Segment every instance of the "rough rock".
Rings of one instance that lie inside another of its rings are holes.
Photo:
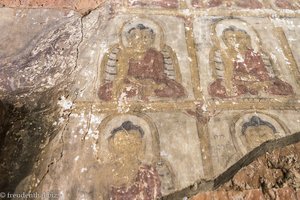
[[[0,188],[4,191],[13,191],[18,183],[22,180],[31,169],[36,157],[40,152],[42,147],[47,144],[60,128],[59,121],[60,109],[57,103],[61,96],[68,94],[66,89],[71,82],[71,74],[77,67],[76,59],[78,52],[78,46],[81,40],[82,34],[80,29],[81,25],[81,20],[79,16],[72,11],[59,11],[41,10],[37,12],[34,10],[14,10],[6,8],[0,9],[1,20],[1,29],[6,31],[1,35],[8,43],[1,43],[6,47],[5,51],[1,51],[0,71],[1,83],[1,97],[6,113],[5,117],[3,129],[5,131],[1,133],[1,165],[0,169],[1,179]],[[1,118],[3,118],[3,110],[1,105]]]
[[[6,7],[17,8],[47,8],[66,9],[70,9],[75,10],[83,14],[84,14],[102,5],[105,1],[103,0],[0,0],[0,6]]]
[[[249,165],[241,169],[233,178],[218,189],[218,191],[213,191],[199,194],[191,198],[192,200],[213,199],[243,199],[247,200],[258,199],[272,199],[276,200],[295,199],[299,199],[298,195],[300,187],[300,178],[299,174],[300,170],[299,164],[300,150],[299,152],[300,143],[277,149],[271,152],[268,152],[264,155],[258,158]]]

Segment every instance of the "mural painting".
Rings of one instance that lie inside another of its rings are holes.
[[[109,175],[110,179],[102,182],[107,182],[102,187],[103,196],[110,199],[148,199],[150,200],[159,198],[164,194],[168,194],[176,188],[176,181],[172,169],[168,163],[160,157],[159,151],[159,142],[157,136],[157,131],[154,124],[146,120],[142,117],[130,115],[111,116],[101,124],[99,128],[101,136],[98,145],[101,150],[100,163],[107,172],[106,175]],[[121,123],[121,125],[116,127],[116,125]],[[106,151],[106,155],[102,154]]]
[[[108,138],[109,148],[113,155],[114,165],[114,169],[112,177],[114,185],[110,191],[110,199],[135,199],[138,197],[144,199],[156,199],[161,197],[160,184],[158,173],[154,167],[147,165],[142,164],[138,156],[143,156],[143,140],[144,132],[141,127],[134,125],[131,121],[126,121],[119,127],[115,129],[111,132],[111,136]]]
[[[252,116],[254,117],[251,117],[250,121],[243,124],[242,129],[242,135],[244,135],[249,149],[252,149],[258,146],[264,142],[269,140],[274,139],[274,134],[278,133],[277,132],[276,128],[270,123],[266,121],[264,121],[258,117],[256,116]]]
[[[240,23],[241,27],[240,26],[229,24],[238,22],[238,20],[230,20],[228,21],[224,20],[215,25],[216,37],[215,40],[216,44],[212,49],[210,54],[211,64],[215,80],[208,88],[210,96],[222,98],[235,97],[243,95],[257,96],[262,93],[265,93],[271,95],[280,95],[285,96],[294,94],[292,86],[288,83],[282,80],[275,74],[274,63],[266,53],[264,53],[260,47],[260,40],[257,34],[253,29],[248,27],[244,23]]]
[[[268,4],[263,0],[247,0],[173,1],[126,1],[122,5],[127,5],[119,12],[106,11],[111,15],[104,19],[102,10],[95,10],[81,21],[84,35],[75,52],[79,52],[76,58],[76,77],[71,90],[75,95],[73,99],[63,96],[56,105],[62,110],[58,114],[60,118],[52,124],[63,126],[58,134],[46,140],[46,147],[40,154],[33,168],[33,173],[23,177],[16,191],[45,192],[50,190],[64,195],[64,199],[143,199],[148,200],[159,199],[178,191],[192,190],[203,182],[211,182],[249,153],[264,143],[277,140],[298,131],[300,118],[297,112],[299,108],[297,81],[296,66],[297,62],[287,64],[293,57],[288,38],[283,36],[290,30],[261,22],[255,22],[262,18],[255,16],[243,16],[229,17],[236,8],[252,9],[249,15]],[[271,27],[278,31],[266,37],[263,33],[263,26]],[[215,12],[219,8],[228,15],[216,17]],[[287,8],[292,9],[297,5],[297,1],[290,1]],[[194,10],[165,8],[184,8],[192,3]],[[277,0],[277,7],[283,7],[282,1]],[[144,10],[151,13],[144,16]],[[283,52],[274,54],[277,49]],[[215,8],[205,10],[196,8]],[[273,47],[270,40],[277,44]],[[139,7],[151,7],[150,10]],[[266,22],[275,22],[268,18]],[[25,132],[21,135],[30,135]]]
[[[98,95],[101,100],[105,101],[109,101],[113,99],[117,99],[123,95],[124,96],[137,100],[145,100],[147,101],[151,98],[172,98],[177,99],[185,96],[185,90],[181,84],[181,77],[176,56],[176,55],[169,46],[165,45],[163,41],[163,33],[158,25],[151,21],[145,21],[148,23],[141,23],[137,21],[132,21],[124,24],[124,26],[121,31],[121,44],[113,47],[102,62],[103,75],[102,79],[102,83],[99,89]]]
[[[267,141],[271,141],[278,138],[283,137],[286,135],[290,134],[290,131],[282,121],[271,115],[259,112],[253,113],[250,112],[243,115],[236,116],[237,121],[233,120],[233,123],[231,127],[231,134],[234,140],[234,143],[237,149],[243,154],[245,154],[250,151]]]

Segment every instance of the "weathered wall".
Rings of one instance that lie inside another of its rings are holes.
[[[293,136],[299,131],[300,116],[299,111],[299,67],[300,63],[299,48],[299,1],[287,1],[194,1],[158,0],[149,2],[140,0],[116,2],[80,1],[42,2],[38,1],[2,2],[5,7],[0,9],[0,26],[2,31],[0,49],[0,96],[7,114],[3,136],[0,173],[4,178],[0,181],[1,192],[50,192],[67,199],[105,199],[114,195],[113,191],[122,183],[133,188],[142,185],[152,191],[145,195],[150,198],[161,191],[166,198],[173,199],[194,194],[201,190],[213,190],[213,182],[227,173],[227,179],[245,165],[234,166],[243,159],[265,152],[264,142],[271,141],[268,147],[279,147],[298,142]],[[128,135],[116,134],[117,130],[140,131],[141,135],[133,145],[125,145],[116,153],[115,144],[130,140]],[[148,174],[151,178],[135,178],[140,173]],[[198,188],[189,188],[200,183],[206,183]],[[127,188],[129,196],[136,190]],[[114,142],[116,135],[122,138]],[[4,8],[16,6],[21,8]],[[122,125],[129,122],[133,125]],[[140,186],[137,191],[144,189]]]
[[[34,10],[15,10],[7,8],[1,8],[1,29],[4,30],[1,39],[1,70],[0,74],[1,80],[1,98],[4,104],[6,111],[6,122],[5,129],[8,129],[1,141],[2,146],[1,151],[1,188],[5,191],[13,191],[20,179],[24,178],[30,171],[32,166],[35,161],[35,156],[39,154],[43,145],[46,145],[49,140],[55,136],[57,131],[61,126],[55,126],[55,122],[59,122],[59,111],[57,102],[63,95],[68,94],[67,89],[72,81],[71,75],[76,71],[77,62],[78,46],[81,40],[82,35],[80,29],[81,19],[78,14],[71,11],[62,11],[40,10],[37,12]]]
[[[17,8],[43,8],[64,9],[70,9],[75,10],[81,13],[82,14],[84,14],[102,5],[105,1],[103,0],[1,0],[0,2],[0,6],[6,7]]]

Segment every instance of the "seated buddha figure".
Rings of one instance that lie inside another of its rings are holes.
[[[142,24],[136,24],[136,25],[127,30],[126,29],[125,38],[127,44],[120,47],[113,48],[109,55],[107,55],[103,62],[105,70],[104,78],[102,79],[102,83],[98,91],[98,95],[100,99],[106,101],[115,100],[121,97],[132,98],[144,100],[148,100],[149,97],[168,98],[176,99],[185,96],[185,91],[183,87],[180,83],[180,79],[178,75],[179,72],[175,65],[178,62],[174,62],[173,58],[176,57],[169,47],[165,45],[161,51],[157,49],[154,44],[156,37],[154,30]]]
[[[222,39],[226,47],[221,49],[215,48],[211,52],[211,63],[213,70],[213,75],[216,80],[209,85],[208,89],[210,96],[222,98],[233,97],[243,95],[257,95],[262,92],[273,95],[290,95],[294,94],[292,86],[275,76],[272,68],[272,64],[269,57],[263,53],[255,52],[252,46],[250,35],[245,31],[232,26],[223,30]]]
[[[144,133],[143,129],[139,126],[135,125],[130,121],[126,121],[119,127],[113,130],[110,137],[108,139],[110,152],[112,153],[114,160],[112,167],[112,174],[110,178],[112,180],[112,184],[109,190],[109,199],[113,200],[138,199],[150,200],[159,199],[161,196],[161,185],[158,173],[154,165],[144,164],[141,160],[143,159],[145,148],[143,141]]]

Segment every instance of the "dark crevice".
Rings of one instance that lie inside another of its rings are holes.
[[[52,88],[38,95],[34,102],[27,102],[21,107],[14,107],[10,102],[11,99],[4,100],[4,105],[6,113],[5,117],[6,127],[5,135],[1,133],[0,170],[0,186],[1,192],[8,192],[13,193],[18,185],[32,170],[37,158],[41,151],[41,146],[45,146],[49,140],[55,136],[60,128],[53,123],[58,119],[59,108],[56,102],[59,95],[62,91],[56,91],[56,89]]]

